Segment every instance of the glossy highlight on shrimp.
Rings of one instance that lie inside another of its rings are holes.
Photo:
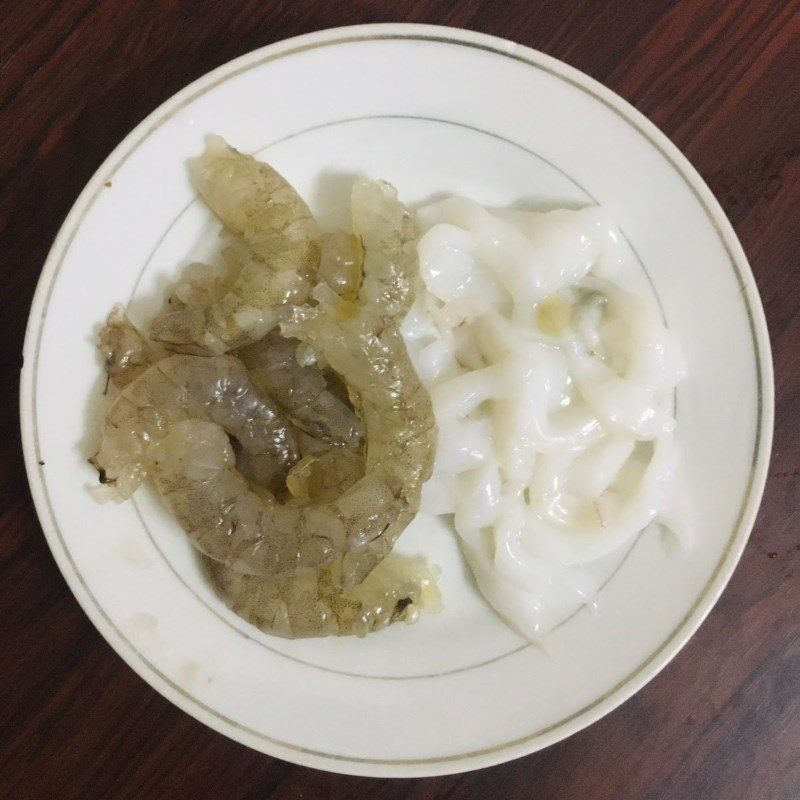
[[[244,244],[246,253],[223,295],[204,307],[186,307],[167,311],[156,318],[151,328],[151,337],[174,350],[200,354],[218,354],[257,340],[277,324],[283,306],[305,302],[315,281],[320,259],[319,234],[317,224],[307,206],[290,184],[272,167],[232,148],[219,136],[207,138],[206,152],[191,163],[191,179],[199,194],[227,229]]]

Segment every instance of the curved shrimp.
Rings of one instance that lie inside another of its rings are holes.
[[[91,461],[100,472],[101,482],[113,485],[119,498],[124,499],[132,494],[153,467],[150,449],[153,443],[165,437],[174,423],[190,419],[205,420],[216,423],[232,436],[253,459],[261,462],[263,471],[280,488],[285,473],[299,458],[298,448],[284,415],[269,399],[261,396],[251,381],[243,364],[233,356],[204,357],[188,355],[171,355],[152,365],[125,387],[106,414],[101,448]]]
[[[414,222],[397,198],[396,189],[384,182],[360,181],[354,185],[352,203],[354,231],[362,243],[364,254],[364,276],[356,303],[322,304],[312,309],[296,309],[291,320],[283,326],[284,332],[310,343],[337,373],[346,377],[348,388],[356,394],[366,430],[366,474],[380,468],[400,486],[404,505],[381,536],[345,554],[342,575],[346,587],[358,584],[387,553],[419,508],[421,486],[431,473],[436,436],[436,427],[429,398],[411,363],[398,326],[413,300],[413,279],[417,269]]]
[[[150,366],[165,355],[155,352],[154,348],[131,322],[120,304],[112,309],[98,337],[98,347],[103,357],[105,370],[109,379],[117,388],[122,389],[138,377]],[[294,496],[308,497],[307,483],[311,481],[317,487],[330,484],[333,474],[338,481],[347,480],[355,471],[356,475],[348,484],[354,482],[363,472],[363,458],[355,453],[345,454],[340,450],[335,454],[330,452],[331,445],[339,443],[335,437],[318,438],[290,426],[301,459],[292,467],[287,476],[288,488]],[[275,463],[275,458],[244,448],[234,439],[233,444],[237,466],[250,483],[263,489],[270,485],[275,489],[276,476],[289,464],[285,459]],[[352,411],[341,399],[333,398],[334,402],[322,404],[339,413],[330,427],[335,432],[342,418],[348,419],[348,427],[339,426],[343,434],[355,429],[361,437],[362,426]],[[323,385],[325,380],[320,373],[315,373]],[[258,387],[269,396],[263,385]],[[335,405],[344,406],[344,413]],[[306,381],[310,383],[314,380],[309,376]],[[309,370],[298,365],[298,370]],[[337,464],[332,463],[334,455]]]
[[[290,577],[282,576],[263,578],[244,574],[204,557],[205,570],[219,596],[236,614],[267,633],[291,638],[332,635],[350,635],[363,636],[398,621],[415,622],[422,610],[437,612],[442,604],[436,581],[438,570],[426,564],[422,558],[390,554],[355,587],[343,589],[345,559],[340,555],[327,567]],[[292,467],[287,477],[287,484],[295,497],[318,502],[333,499],[354,483],[363,472],[363,457],[352,451],[335,448],[319,455],[306,457]]]
[[[123,409],[110,412],[103,447],[94,462],[123,493],[133,491],[147,469],[192,542],[206,556],[215,586],[237,613],[267,631],[288,636],[367,633],[401,618],[413,619],[431,577],[420,567],[398,569],[396,559],[379,564],[418,509],[421,485],[431,472],[436,431],[430,402],[408,358],[397,324],[409,307],[416,260],[413,222],[387,183],[359,183],[353,193],[353,226],[364,250],[364,277],[355,303],[344,295],[333,303],[295,311],[289,327],[321,353],[332,369],[346,380],[349,393],[357,398],[364,417],[367,447],[364,463],[356,451],[338,448],[326,451],[316,442],[305,444],[311,457],[294,463],[284,459],[282,473],[294,498],[282,504],[252,491],[235,467],[234,453],[226,432],[241,441],[233,421],[212,411],[216,401],[190,408],[185,404],[175,413],[154,412],[172,401],[157,379],[152,387],[145,381],[158,370],[169,373],[172,359],[237,362],[232,357],[202,358],[171,355],[125,389]],[[117,454],[132,452],[131,463],[116,463]],[[172,375],[172,388],[181,388],[180,376]],[[143,428],[130,432],[130,416]],[[248,395],[243,381],[240,394]]]
[[[152,476],[164,500],[171,509],[194,546],[213,559],[240,572],[259,576],[292,575],[327,565],[340,554],[362,547],[382,534],[404,506],[397,487],[379,470],[364,476],[334,499],[326,502],[271,502],[252,490],[236,468],[233,450],[223,428],[216,424],[200,419],[187,419],[172,424],[166,434],[151,445],[147,454]]]
[[[392,555],[381,563],[356,587],[344,591],[341,559],[324,569],[288,578],[260,579],[233,571],[209,559],[204,561],[209,578],[220,596],[236,614],[267,633],[289,638],[334,635],[355,635],[361,637],[398,621],[415,622],[422,608],[432,612],[440,610],[441,602],[436,582],[437,571],[420,558]]]
[[[248,573],[264,575],[287,574],[328,564],[335,556],[377,538],[397,516],[403,505],[395,482],[378,468],[330,502],[309,505],[269,503],[253,491],[235,467],[233,450],[227,435],[234,437],[248,454],[263,457],[274,469],[274,488],[282,487],[286,469],[298,459],[297,448],[285,418],[251,383],[243,363],[231,356],[206,357],[176,354],[160,361],[122,391],[107,415],[101,449],[93,460],[103,482],[112,484],[122,498],[130,495],[148,472],[194,545],[214,559]]]
[[[308,296],[319,267],[320,249],[317,224],[307,206],[290,184],[271,167],[235,150],[219,136],[207,138],[205,153],[191,163],[191,177],[196,190],[227,229],[246,244],[248,253],[224,296],[201,308],[188,307],[166,312],[156,318],[151,329],[152,338],[168,345],[171,349],[199,354],[218,354],[256,340],[276,325],[280,318],[279,309],[289,303],[302,303]]]
[[[274,331],[261,340],[237,351],[257,386],[281,405],[294,424],[317,439],[351,448],[359,447],[363,438],[363,425],[351,408],[327,389],[327,382],[319,369],[299,364],[296,357],[298,341],[286,338]]]

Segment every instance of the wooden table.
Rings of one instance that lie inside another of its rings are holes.
[[[800,795],[800,363],[800,5],[796,0],[583,0],[446,0],[330,2],[322,0],[211,2],[96,0],[0,0],[0,365],[5,388],[0,407],[0,798],[320,798],[568,798],[572,800],[796,800]],[[25,321],[36,282],[51,241],[79,191],[114,145],[149,112],[188,82],[237,55],[286,37],[336,25],[399,20],[462,26],[516,40],[562,59],[607,84],[655,121],[689,157],[721,200],[750,258],[766,310],[775,356],[777,401],[775,449],[763,507],[741,564],[714,612],[680,655],[652,683],[612,714],[565,742],[506,765],[453,777],[398,781],[350,778],[304,769],[248,750],[199,724],[164,700],[130,670],[94,630],[66,587],[50,555],[31,503],[22,463],[16,391]]]

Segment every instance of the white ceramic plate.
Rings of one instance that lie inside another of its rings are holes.
[[[380,25],[321,32],[273,45],[226,64],[180,92],[135,129],[108,158],[75,203],[48,257],[33,305],[25,345],[21,405],[26,464],[38,513],[56,560],[75,595],[98,629],[131,667],[172,702],[216,730],[265,753],[319,768],[356,774],[406,776],[457,772],[508,760],[556,742],[604,715],[646,683],[675,655],[712,607],[735,567],[750,531],[765,479],[772,428],[772,373],[767,333],[753,277],[734,232],[703,181],[670,142],[630,106],[601,85],[552,58],[509,42],[460,30],[424,26]],[[185,537],[146,489],[123,505],[97,505],[86,490],[97,478],[86,461],[96,437],[102,381],[93,342],[97,327],[115,301],[129,302],[135,319],[144,320],[176,267],[212,247],[217,227],[190,189],[185,166],[208,132],[220,132],[240,149],[260,153],[290,179],[324,220],[334,220],[357,172],[390,180],[410,203],[444,192],[464,194],[489,205],[603,204],[620,224],[687,355],[691,373],[677,391],[679,438],[698,540],[689,558],[667,557],[655,537],[640,536],[598,597],[599,614],[582,609],[554,632],[549,653],[525,644],[482,603],[463,566],[453,534],[442,521],[419,517],[401,539],[399,550],[423,553],[443,568],[444,612],[361,639],[286,641],[263,635],[227,611],[205,583]]]

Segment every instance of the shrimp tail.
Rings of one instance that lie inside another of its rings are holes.
[[[422,609],[435,612],[442,604],[436,583],[437,571],[418,558],[392,556],[374,569],[361,584],[349,590],[342,588],[342,564],[340,558],[324,569],[288,578],[259,579],[230,570],[211,560],[204,560],[205,569],[218,594],[236,614],[267,633],[288,638],[334,635],[353,635],[361,637],[399,621],[414,622]]]

